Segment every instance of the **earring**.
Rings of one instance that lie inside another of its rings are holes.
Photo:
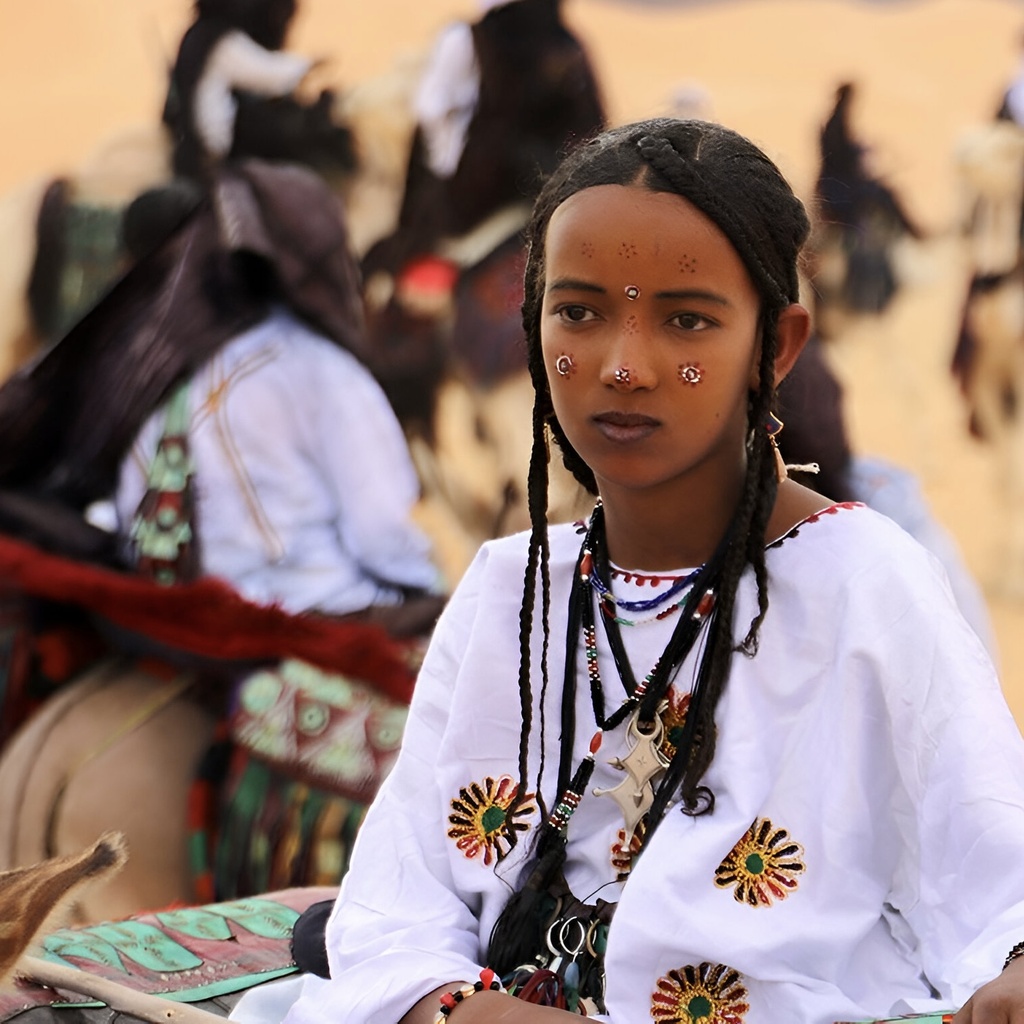
[[[780,483],[788,478],[788,472],[778,444],[778,437],[784,426],[783,422],[773,413],[769,411],[768,420],[765,426],[774,455],[777,481]]]
[[[614,379],[616,384],[629,385],[631,381],[630,369],[624,367],[620,367],[614,371]]]
[[[630,301],[637,299],[640,294],[640,290],[638,286],[632,285],[627,285],[624,290],[626,296]]]
[[[697,364],[681,364],[678,368],[678,377],[681,382],[694,386],[700,383],[703,378],[704,372],[702,368]]]

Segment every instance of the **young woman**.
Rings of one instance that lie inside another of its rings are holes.
[[[532,219],[524,312],[536,396],[530,489],[533,531],[485,545],[441,618],[420,677],[399,762],[369,812],[326,937],[332,980],[310,979],[288,1023],[555,1022],[576,1011],[620,1024],[650,1020],[688,1024],[826,1024],[962,1004],[956,1024],[1024,1022],[1024,877],[1024,751],[988,657],[955,608],[941,570],[904,532],[861,505],[835,505],[788,479],[774,449],[773,396],[808,336],[809,315],[798,303],[797,261],[809,227],[804,210],[774,165],[747,140],[715,124],[659,120],[612,130],[572,154],[543,189]],[[599,500],[588,523],[548,527],[545,517],[547,440]]]

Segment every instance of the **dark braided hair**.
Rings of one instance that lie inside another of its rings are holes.
[[[528,362],[535,393],[533,448],[528,485],[528,501],[532,525],[520,628],[520,679],[522,710],[519,801],[527,788],[526,770],[533,702],[530,680],[530,648],[538,569],[544,610],[550,601],[547,571],[547,430],[558,444],[565,467],[594,495],[598,492],[593,472],[573,448],[555,416],[541,349],[540,319],[545,285],[544,247],[547,228],[554,211],[571,196],[589,187],[608,184],[633,185],[684,197],[718,226],[734,246],[761,298],[760,322],[761,342],[759,387],[748,396],[749,439],[745,480],[733,521],[717,591],[717,628],[712,629],[706,656],[710,659],[706,700],[702,700],[692,755],[678,770],[676,785],[663,786],[649,816],[652,826],[658,822],[677,787],[686,812],[699,815],[713,809],[713,794],[699,784],[713,757],[715,746],[714,713],[727,679],[733,653],[738,650],[750,656],[756,653],[758,633],[768,607],[765,534],[777,492],[774,456],[765,427],[775,403],[774,371],[778,317],[799,295],[797,265],[810,228],[805,209],[773,162],[750,141],[718,124],[657,118],[610,130],[572,151],[546,183],[537,200],[527,232],[528,253],[522,313],[528,348]],[[737,647],[733,617],[738,582],[749,564],[754,570],[759,608]],[[549,641],[548,616],[542,618],[545,652]],[[547,668],[543,665],[542,688],[547,689]]]

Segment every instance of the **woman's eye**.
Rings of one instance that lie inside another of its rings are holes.
[[[574,305],[570,304],[561,307],[556,313],[564,320],[575,323],[582,322],[590,318],[590,310],[586,307],[582,305]]]
[[[677,315],[674,319],[678,326],[688,331],[697,331],[706,329],[711,326],[711,321],[706,317],[700,314],[694,313],[683,313]]]

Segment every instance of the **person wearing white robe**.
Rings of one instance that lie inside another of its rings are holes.
[[[939,562],[890,521],[861,505],[839,505],[803,522],[767,550],[772,599],[755,658],[738,657],[718,711],[718,751],[705,781],[717,795],[714,812],[694,818],[672,810],[623,885],[609,855],[623,821],[615,802],[587,794],[570,822],[566,879],[579,899],[618,901],[607,947],[607,1017],[617,1024],[676,1019],[656,1014],[655,993],[685,996],[671,972],[730,967],[714,1020],[751,1024],[826,1024],[957,1006],[999,971],[1006,953],[1024,934],[1024,882],[1018,862],[1024,843],[1024,747],[983,646],[957,610]],[[491,794],[501,778],[518,778],[519,714],[517,628],[525,536],[485,544],[439,622],[416,689],[401,755],[366,818],[326,936],[332,981],[310,977],[286,1024],[394,1023],[425,993],[455,977],[473,978],[486,962],[489,931],[515,883],[538,818],[534,808],[510,850],[505,824],[489,833],[458,824],[452,805],[475,783]],[[582,538],[568,525],[551,528],[552,638],[564,635],[568,587]],[[630,659],[640,672],[661,653],[672,618],[622,630]],[[574,767],[585,755],[595,724],[582,649],[579,654]],[[544,802],[552,807],[558,754],[559,695],[553,685],[546,706]],[[625,724],[605,736],[590,789],[614,786],[622,777],[608,762],[626,751]],[[648,596],[651,576],[613,572],[616,597]],[[741,585],[736,617],[745,622],[757,607],[750,573]],[[773,868],[773,851],[794,844],[799,868]],[[687,690],[695,670],[692,652],[677,674],[675,688]],[[561,645],[551,644],[548,676],[561,680]],[[530,778],[537,776],[539,737],[531,747]],[[748,830],[768,822],[761,849]],[[622,697],[606,687],[609,710]],[[601,661],[611,655],[599,630]]]
[[[221,577],[252,602],[278,605],[294,614],[312,609],[342,615],[376,606],[401,604],[404,590],[440,593],[442,580],[431,558],[430,542],[410,518],[419,496],[419,482],[402,431],[382,389],[363,364],[347,350],[311,330],[282,306],[264,320],[227,343],[196,373],[189,386],[189,446],[196,482],[197,526],[204,574]],[[119,534],[125,538],[147,487],[147,476],[166,418],[162,408],[149,418],[124,462],[116,498]]]

